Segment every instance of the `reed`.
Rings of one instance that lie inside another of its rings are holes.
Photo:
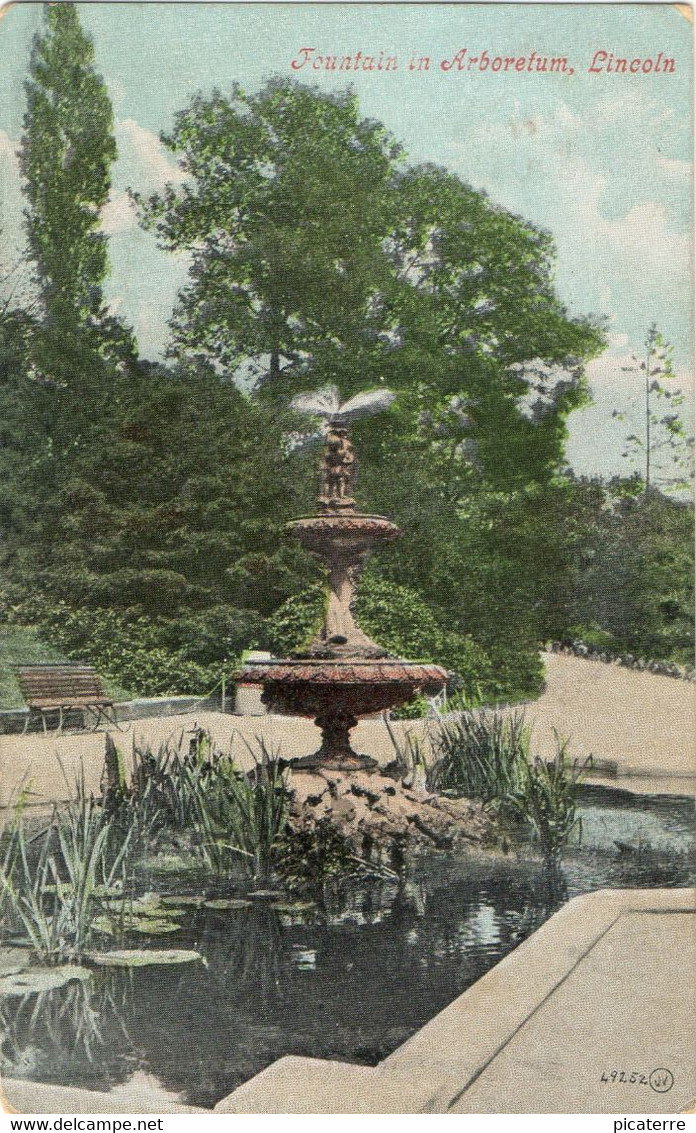
[[[277,754],[270,752],[262,740],[257,740],[256,750],[247,745],[255,764],[248,774],[241,770],[231,757],[216,751],[209,734],[198,730],[186,749],[182,738],[177,747],[163,747],[156,753],[146,749],[135,751],[134,785],[128,800],[126,825],[149,837],[166,830],[188,834],[206,869],[219,876],[227,875],[237,862],[255,879],[267,877],[271,870],[274,847],[285,829],[288,812],[288,792]]]
[[[556,752],[553,759],[546,761],[539,759],[529,761],[522,766],[522,773],[518,787],[503,798],[503,805],[526,825],[546,861],[553,862],[559,858],[562,850],[575,832],[582,837],[582,821],[577,812],[577,786],[590,761],[571,760],[568,755],[569,741],[555,732]]]
[[[432,732],[435,760],[428,774],[428,785],[431,790],[447,791],[486,802],[514,793],[519,789],[525,768],[528,764],[531,730],[526,723],[523,711],[506,714],[493,710],[473,711],[469,709],[452,718],[440,721]]]
[[[54,808],[51,823],[36,837],[30,836],[21,814],[13,824],[4,848],[0,887],[2,894],[2,917],[4,925],[24,936],[38,958],[49,964],[80,956],[89,945],[100,892],[125,884],[127,858],[131,840],[126,836],[115,849],[111,820],[92,796],[83,793],[64,808]]]

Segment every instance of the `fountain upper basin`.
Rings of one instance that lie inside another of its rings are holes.
[[[342,548],[358,555],[375,547],[380,543],[392,541],[402,534],[400,528],[386,517],[373,515],[365,515],[352,511],[329,513],[295,519],[286,525],[288,532],[309,550],[324,556],[330,547],[334,549]]]

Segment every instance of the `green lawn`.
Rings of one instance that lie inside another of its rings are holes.
[[[14,626],[0,626],[0,710],[26,707],[15,674],[15,666],[34,663],[69,660],[64,653],[43,641],[34,628]],[[123,700],[130,699],[130,693],[105,679],[104,686],[107,694],[115,700]]]

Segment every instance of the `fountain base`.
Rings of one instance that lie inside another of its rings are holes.
[[[351,716],[317,718],[314,723],[321,729],[322,743],[318,751],[310,755],[292,760],[290,764],[293,771],[314,771],[320,768],[338,771],[370,771],[376,769],[378,765],[377,761],[369,756],[358,754],[350,747],[349,731],[359,723],[355,716]]]
[[[411,663],[397,659],[368,660],[357,658],[336,658],[330,659],[297,658],[281,660],[248,661],[238,676],[239,684],[263,684],[262,701],[273,711],[285,715],[312,716],[322,733],[322,744],[316,753],[289,762],[294,770],[312,771],[319,768],[346,771],[374,770],[377,766],[377,761],[353,751],[350,745],[350,732],[358,723],[359,718],[407,702],[418,692],[438,691],[445,685],[446,673],[437,666],[427,663]]]
[[[318,770],[347,772],[352,771],[361,771],[372,772],[378,770],[378,761],[370,757],[356,753],[351,750],[349,754],[338,756],[334,753],[324,754],[320,748],[316,753],[306,756],[291,760],[289,766],[293,772],[314,772]]]

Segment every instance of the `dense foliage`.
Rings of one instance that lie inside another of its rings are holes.
[[[573,576],[572,599],[566,620],[566,636],[580,638],[614,652],[627,652],[646,658],[672,661],[684,666],[694,666],[694,587],[693,574],[694,510],[690,504],[670,498],[653,489],[648,493],[635,490],[635,485],[622,483],[609,488],[595,483],[582,482],[576,485],[574,502],[581,527]]]
[[[293,393],[335,382],[343,395],[383,384],[399,394],[390,412],[355,424],[360,500],[367,510],[392,515],[405,537],[369,568],[357,615],[368,632],[394,651],[443,663],[490,700],[533,695],[539,690],[538,641],[595,624],[637,651],[684,658],[687,646],[690,509],[629,485],[621,500],[601,485],[578,483],[563,474],[566,417],[586,399],[582,363],[602,348],[600,329],[567,313],[553,291],[553,239],[439,167],[407,165],[399,146],[380,122],[363,119],[352,94],[331,95],[287,81],[273,81],[256,93],[198,95],[177,116],[164,142],[185,170],[186,180],[139,204],[143,224],[156,232],[162,245],[192,255],[191,273],[174,313],[168,365],[141,360],[129,328],[110,315],[103,302],[108,243],[98,224],[116,153],[109,96],[72,3],[46,6],[45,27],[33,46],[20,162],[27,201],[28,261],[33,277],[32,303],[0,305],[0,585],[4,618],[41,627],[44,639],[68,655],[84,657],[134,693],[206,692],[248,647],[291,648],[316,618],[320,569],[282,534],[285,520],[312,507],[317,449],[288,443],[313,427],[287,408]]]
[[[372,638],[396,655],[409,659],[437,662],[458,676],[465,698],[495,702],[502,699],[515,700],[540,690],[542,683],[542,666],[537,654],[503,648],[489,653],[470,635],[453,632],[440,612],[430,607],[416,591],[381,578],[374,568],[363,579],[355,611],[358,623]],[[302,649],[319,628],[323,611],[323,587],[319,581],[292,597],[279,608],[268,624],[269,646],[281,655]]]

